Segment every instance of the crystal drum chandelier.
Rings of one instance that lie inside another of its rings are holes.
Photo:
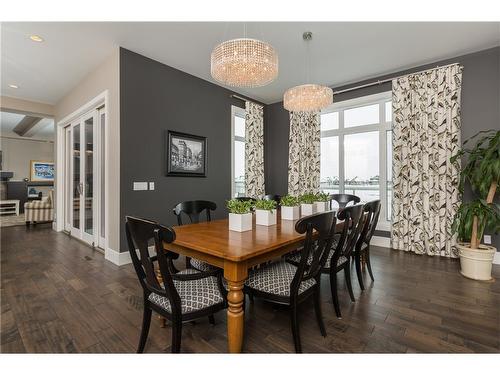
[[[240,38],[226,41],[216,46],[212,52],[211,57],[211,74],[214,79],[223,84],[236,87],[259,87],[270,83],[278,76],[278,57],[276,52],[270,44],[259,40],[246,38]]]
[[[331,88],[324,86],[313,84],[306,84],[304,85],[296,86],[287,90],[284,95],[284,108],[291,112],[300,112],[298,111],[309,112],[318,111],[330,105],[333,101],[333,92]]]

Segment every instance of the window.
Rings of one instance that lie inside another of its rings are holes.
[[[245,185],[244,187],[245,179],[245,111],[243,108],[232,106],[232,121],[231,119],[232,127],[232,170],[232,197],[244,196],[245,192]]]
[[[321,113],[321,145],[320,172],[321,190],[331,193],[341,193],[354,194],[360,197],[362,202],[381,199],[382,206],[379,221],[379,229],[390,230],[392,195],[392,133],[391,129],[392,115],[391,93],[387,92],[332,104]]]

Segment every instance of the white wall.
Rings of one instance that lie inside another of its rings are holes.
[[[12,172],[14,173],[12,180],[22,180],[25,178],[30,178],[30,161],[34,160],[54,162],[54,147],[53,142],[22,139],[7,138],[3,136],[0,139],[0,150],[2,150],[2,167],[3,171]]]

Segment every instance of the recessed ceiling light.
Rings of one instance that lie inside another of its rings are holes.
[[[7,85],[11,88],[16,89],[20,88],[19,87],[18,85],[12,84]]]
[[[31,35],[30,38],[32,41],[39,42],[43,42],[44,40],[43,38],[37,35]]]

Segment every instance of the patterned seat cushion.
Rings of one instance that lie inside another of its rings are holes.
[[[205,272],[212,271],[218,269],[218,268],[207,263],[199,260],[195,258],[191,258],[190,261],[191,266],[200,271]]]
[[[174,284],[181,299],[181,309],[183,314],[203,309],[223,302],[223,298],[219,290],[216,277],[212,276],[196,280],[188,280],[184,281],[180,280],[174,280]],[[169,299],[152,292],[149,296],[149,301],[155,304],[168,312],[171,312],[171,305]],[[198,271],[192,269],[188,269],[177,273],[180,274],[189,274],[198,273]]]
[[[245,285],[250,288],[267,293],[280,296],[290,296],[290,286],[297,269],[297,267],[289,263],[281,261],[269,264],[255,270],[251,271]],[[302,282],[299,288],[299,294],[304,292],[316,284],[315,279],[309,279]]]
[[[300,261],[301,255],[300,251],[298,251],[291,254],[286,257],[286,260],[291,262],[294,263],[299,263]],[[334,251],[335,250],[331,249],[326,262],[324,266],[324,268],[330,268],[330,263],[332,256],[333,258]],[[337,262],[337,267],[341,266],[343,263],[347,262],[347,258],[344,256],[340,256]],[[312,262],[312,254],[309,254],[308,260],[307,262],[309,266]]]

